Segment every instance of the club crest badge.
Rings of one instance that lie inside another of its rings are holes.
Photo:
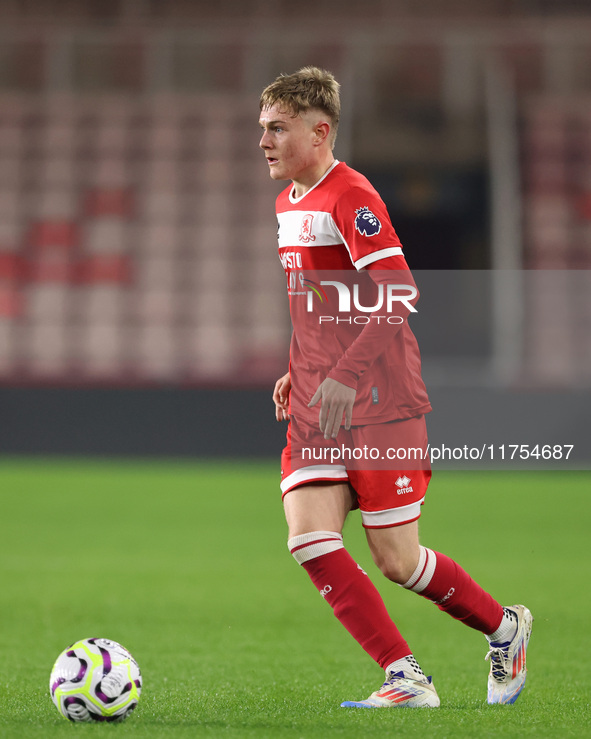
[[[312,242],[316,240],[316,236],[312,234],[312,226],[314,215],[312,214],[305,214],[302,219],[299,237],[299,241],[303,243],[308,243]]]
[[[365,206],[356,210],[355,227],[358,232],[362,235],[369,237],[379,234],[382,226],[379,220],[367,206]]]

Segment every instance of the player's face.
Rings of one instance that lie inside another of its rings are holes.
[[[295,116],[276,105],[262,110],[259,122],[263,132],[260,143],[268,162],[271,178],[278,180],[290,179],[295,182],[305,183],[310,179],[315,177],[318,164],[318,153],[316,126],[318,115],[312,111]]]

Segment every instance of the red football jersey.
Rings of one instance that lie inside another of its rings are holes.
[[[352,423],[362,425],[414,417],[432,410],[421,375],[421,363],[418,345],[406,319],[416,301],[417,291],[383,201],[366,178],[337,160],[320,181],[300,198],[294,198],[292,184],[277,197],[279,256],[286,273],[293,329],[290,352],[290,373],[291,379],[290,414],[314,423],[318,423],[319,405],[308,409],[308,404],[321,382],[328,376],[357,390]]]

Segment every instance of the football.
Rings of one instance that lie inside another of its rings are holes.
[[[66,718],[76,722],[116,722],[124,720],[136,708],[142,689],[142,681],[139,666],[130,653],[119,643],[103,638],[90,638],[75,642],[59,655],[52,669],[49,684],[51,697],[59,712]]]

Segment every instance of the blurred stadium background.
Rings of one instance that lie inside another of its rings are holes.
[[[271,181],[258,144],[258,94],[276,75],[309,63],[331,69],[342,83],[344,109],[336,155],[369,176],[385,199],[424,298],[414,328],[421,342],[425,377],[435,405],[431,434],[449,444],[481,432],[483,441],[574,443],[586,465],[591,451],[586,419],[591,376],[591,8],[587,0],[363,0],[300,0],[295,4],[279,0],[0,0],[0,453],[168,454],[181,455],[274,454],[284,442],[273,421],[270,392],[275,379],[286,371],[290,327],[284,281],[275,249],[274,199],[281,186]]]

